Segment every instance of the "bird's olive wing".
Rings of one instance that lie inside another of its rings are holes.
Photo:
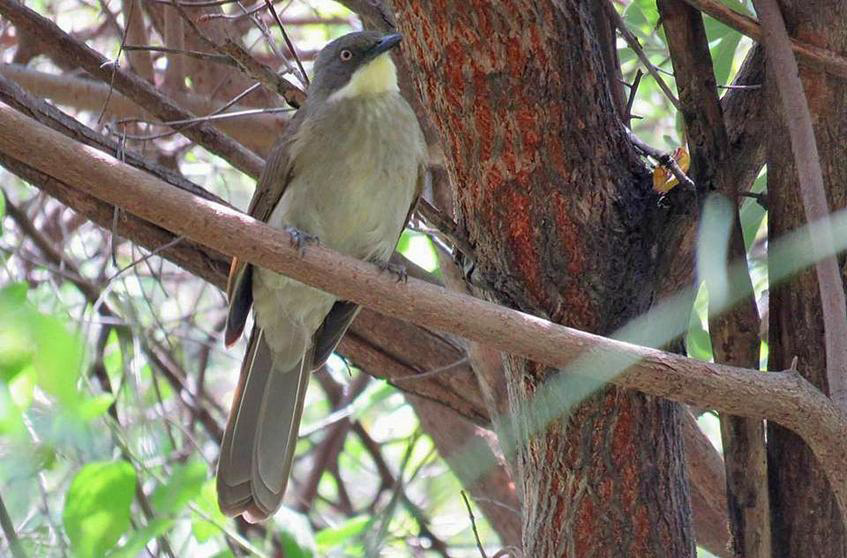
[[[270,153],[250,203],[248,211],[249,215],[261,221],[267,221],[283,194],[293,175],[293,166],[290,154],[290,147],[299,124],[299,118],[295,117],[288,124],[284,133]],[[229,346],[235,343],[242,333],[252,305],[252,266],[234,256],[232,261],[227,284],[227,294],[229,305],[224,342]]]

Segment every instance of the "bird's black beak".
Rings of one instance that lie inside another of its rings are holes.
[[[402,34],[398,33],[392,33],[384,36],[372,47],[368,53],[368,58],[374,58],[398,45],[402,39]]]

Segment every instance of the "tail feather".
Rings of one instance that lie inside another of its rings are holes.
[[[249,521],[262,520],[275,513],[281,503],[291,468],[310,370],[309,354],[297,359],[281,359],[298,363],[289,370],[274,369],[270,351],[263,338],[261,330],[254,327],[222,443],[217,477],[218,497],[221,510],[232,517],[243,513]]]

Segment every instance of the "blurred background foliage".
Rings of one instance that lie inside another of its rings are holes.
[[[366,378],[342,359],[335,357],[310,385],[287,506],[260,532],[247,532],[217,511],[213,473],[218,450],[214,428],[223,424],[245,345],[226,351],[221,340],[225,306],[224,294],[166,261],[98,227],[6,172],[1,173],[0,223],[0,494],[26,552],[32,556],[228,556],[248,554],[294,558],[314,556],[479,556],[458,481],[438,454],[402,394],[384,382]],[[179,135],[131,143],[239,208],[246,208],[254,182]],[[618,40],[625,81],[632,84],[642,72],[633,107],[633,129],[643,140],[667,152],[685,144],[678,114],[631,49]],[[34,0],[26,3],[109,57],[118,53],[125,16],[118,1]],[[358,27],[357,19],[340,5],[328,0],[280,1],[278,11],[307,68],[313,55],[326,41]],[[654,0],[618,1],[625,21],[663,78],[674,89],[672,69]],[[368,436],[346,436],[336,462],[322,469],[314,498],[305,508],[294,500],[314,469],[314,452],[339,412],[361,425]],[[742,221],[757,301],[767,301],[766,242],[767,212],[751,198],[742,208]],[[706,17],[717,82],[728,86],[751,44],[749,39]],[[289,65],[278,53],[283,39],[264,10],[238,20],[243,44],[256,56],[282,70]],[[685,342],[690,357],[712,360],[707,317],[708,293],[701,288]],[[407,230],[398,250],[425,269],[438,273],[437,250],[426,230]],[[115,132],[114,122],[97,123],[98,113],[61,106],[89,126]],[[496,532],[476,513],[480,538],[493,553],[499,547]],[[716,446],[720,444],[716,417],[706,412],[699,422]],[[30,59],[28,67],[51,73],[61,72],[47,57]],[[3,63],[13,61],[14,41],[0,45]],[[339,410],[340,389],[356,390],[350,404]],[[749,1],[725,0],[733,9],[752,14]],[[220,12],[233,17],[244,12],[239,4],[224,4]],[[154,54],[154,69],[162,73],[168,61]],[[161,129],[139,124],[135,132],[148,134]],[[754,186],[758,193],[766,187],[763,175]],[[256,104],[280,106],[262,96]],[[8,25],[0,22],[2,36],[10,37]],[[196,85],[188,75],[185,86],[191,92]],[[162,38],[151,31],[151,42],[161,44]],[[762,347],[762,367],[766,366],[767,346]],[[393,475],[389,486],[383,468]]]

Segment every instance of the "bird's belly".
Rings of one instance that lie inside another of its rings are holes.
[[[418,160],[413,151],[406,157],[398,156],[397,146],[388,139],[371,138],[367,139],[336,134],[332,148],[332,160],[327,164],[305,164],[297,170],[267,223],[276,228],[290,226],[317,237],[321,244],[359,259],[371,261],[388,261],[401,233],[416,192],[418,173]],[[258,325],[279,343],[303,343],[318,327],[336,300],[333,296],[273,272],[257,268],[254,287],[254,301]],[[291,340],[293,329],[299,332]]]

